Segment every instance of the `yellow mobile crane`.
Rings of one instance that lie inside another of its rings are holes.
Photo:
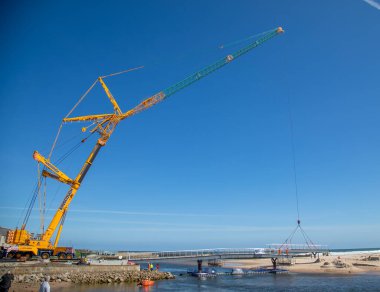
[[[8,257],[19,257],[23,256],[28,257],[40,255],[45,260],[55,253],[69,205],[73,199],[99,151],[107,142],[119,122],[151,107],[184,88],[212,73],[272,38],[284,32],[282,28],[278,27],[262,34],[260,38],[237,51],[196,72],[183,80],[169,87],[146,99],[130,110],[123,113],[101,76],[96,81],[100,83],[106,94],[112,104],[114,109],[114,113],[83,116],[71,118],[67,117],[63,119],[63,123],[74,122],[91,122],[94,126],[90,132],[93,133],[97,132],[100,136],[77,176],[72,179],[56,166],[47,158],[35,151],[33,157],[36,161],[44,165],[45,169],[42,172],[42,176],[54,179],[62,183],[66,184],[70,187],[67,193],[45,232],[38,238],[34,237],[25,229],[27,221],[26,219],[21,227],[22,228],[9,231],[7,238],[7,243],[11,245],[5,252]],[[54,243],[50,241],[56,231]],[[29,210],[27,216],[31,215]],[[84,132],[87,128],[82,129]]]

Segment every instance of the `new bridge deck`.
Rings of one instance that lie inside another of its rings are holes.
[[[329,253],[329,248],[325,245],[312,245],[314,246],[295,244],[289,245],[271,244],[264,248],[225,248],[207,249],[191,250],[169,251],[163,251],[147,253],[137,253],[129,254],[129,259],[137,261],[142,260],[152,260],[198,258],[208,259],[212,258],[227,259],[250,258],[268,258],[291,257],[307,254]]]

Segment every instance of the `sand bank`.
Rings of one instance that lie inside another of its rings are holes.
[[[278,264],[279,267],[287,269],[291,272],[302,273],[317,273],[348,274],[371,273],[380,273],[380,253],[365,254],[359,253],[353,253],[349,254],[335,255],[323,256],[319,256],[319,258],[303,257],[296,257],[292,259],[292,265],[286,265]],[[272,267],[271,259],[241,259],[237,260],[224,260],[224,267],[233,267],[247,269],[253,269],[261,267]]]

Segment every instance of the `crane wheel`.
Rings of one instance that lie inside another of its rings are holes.
[[[6,257],[6,258],[11,259],[15,256],[15,252],[9,252]]]
[[[17,259],[20,259],[23,255],[23,253],[21,252],[17,252],[14,257]]]
[[[60,253],[59,252],[58,259],[62,260],[66,259],[66,254],[64,253]]]
[[[73,259],[73,255],[71,254],[67,254],[66,258],[70,260]]]
[[[32,257],[33,256],[32,253],[28,252],[24,254],[26,260],[30,260]]]
[[[41,254],[41,258],[44,259],[49,259],[50,255],[48,252],[44,252]]]

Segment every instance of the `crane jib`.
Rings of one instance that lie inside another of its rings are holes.
[[[284,33],[283,28],[279,27],[269,31],[262,37],[239,50],[229,55],[228,55],[212,64],[193,74],[179,82],[165,89],[146,99],[132,109],[122,114],[122,119],[128,118],[149,108],[190,85],[210,74],[214,72],[234,60],[243,55],[272,38],[279,34]]]
[[[279,34],[283,32],[282,28],[276,28],[269,32],[261,38],[252,43],[245,47],[225,57],[210,65],[179,82],[174,85],[167,88],[162,91],[164,94],[164,99],[170,96],[184,88],[199,80],[204,77],[217,70],[231,62],[233,60],[241,56],[270,39]]]

